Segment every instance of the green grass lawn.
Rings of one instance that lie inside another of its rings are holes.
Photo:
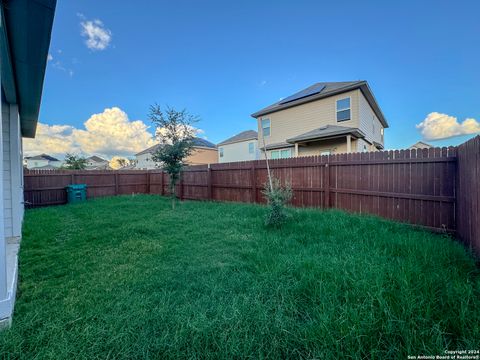
[[[350,215],[339,211],[289,210],[292,220],[280,231],[263,227],[264,207],[244,204],[200,202],[182,202],[173,213],[168,199],[156,196],[140,195],[91,200],[84,204],[27,210],[20,259],[19,289],[12,328],[0,334],[0,355],[4,358],[50,359],[221,358],[303,358],[307,359],[354,358],[404,358],[408,355],[438,355],[449,349],[478,349],[480,345],[480,289],[479,272],[472,257],[458,244],[449,238],[373,217]]]

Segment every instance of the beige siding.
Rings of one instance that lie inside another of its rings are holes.
[[[190,165],[195,165],[217,163],[218,161],[217,154],[217,150],[215,149],[194,148],[194,150],[190,156],[186,159],[186,163]],[[157,168],[155,163],[152,159],[152,154],[148,153],[144,154],[135,156],[137,161],[136,169],[155,169]]]
[[[186,163],[190,165],[199,165],[217,163],[218,161],[217,149],[195,148],[191,155],[187,158]]]
[[[381,130],[383,127],[370,105],[362,93],[358,90],[359,96],[359,127],[366,135],[365,139],[371,143],[375,141],[383,145],[383,138],[381,134]]]
[[[257,119],[259,135],[259,145],[263,144],[261,133],[261,119],[270,119],[271,125],[271,134],[264,139],[267,144],[282,143],[287,139],[304,133],[326,125],[336,125],[350,127],[359,127],[358,113],[359,107],[358,103],[359,95],[359,90],[352,91],[311,102],[265,115]],[[340,122],[336,122],[336,100],[344,98],[350,96],[351,98],[351,120]]]
[[[322,152],[329,151],[333,154],[346,153],[347,151],[347,142],[346,137],[342,137],[344,138],[332,139],[308,144],[308,146],[299,146],[299,156],[307,156],[320,155]],[[351,142],[351,146],[352,150],[356,149],[357,145],[357,141],[352,139]]]

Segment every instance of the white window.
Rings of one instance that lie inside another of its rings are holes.
[[[291,149],[286,149],[282,150],[276,150],[271,152],[271,159],[280,159],[287,158],[291,157]]]
[[[321,156],[326,155],[330,155],[331,153],[331,151],[329,150],[323,150],[325,151],[321,151],[320,155],[323,155]]]
[[[349,120],[351,119],[350,96],[346,98],[340,99],[336,101],[336,116],[337,122]]]
[[[220,158],[223,158],[224,154],[224,149],[223,148],[219,148],[219,154]]]
[[[382,137],[384,134],[384,128],[381,128],[380,130]]]
[[[248,149],[250,154],[253,154],[254,152],[254,143],[252,142],[251,141],[248,145]]]
[[[286,150],[281,150],[280,157],[281,158],[287,158],[291,157],[291,149],[284,149]]]
[[[363,145],[363,152],[367,152],[368,150],[367,151],[367,146],[365,145]]]
[[[263,136],[270,136],[270,119],[262,119],[261,122],[261,124]]]

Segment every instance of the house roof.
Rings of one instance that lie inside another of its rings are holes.
[[[193,147],[202,148],[209,148],[216,149],[216,145],[212,143],[207,140],[201,138],[195,137],[193,140]],[[157,151],[157,149],[162,145],[160,144],[156,144],[134,155],[137,156],[149,153],[151,154]]]
[[[381,150],[385,149],[384,148],[383,144],[379,143],[380,142],[373,141],[373,144],[377,149]]]
[[[433,145],[426,143],[422,141],[418,141],[418,142],[410,146],[409,149],[422,149],[427,148],[427,149],[435,147]]]
[[[281,143],[276,143],[268,144],[264,147],[259,148],[262,150],[266,149],[267,150],[278,149],[283,148],[287,148],[294,147],[294,144],[289,143],[285,142],[279,142]]]
[[[336,82],[322,82],[316,83],[288,97],[293,100],[285,102],[286,98],[279,101],[259,111],[252,114],[251,116],[255,118],[275,112],[321,99],[353,90],[360,89],[372,108],[379,120],[385,128],[388,128],[389,126],[367,82],[368,81],[360,81]]]
[[[91,156],[86,159],[89,160],[96,162],[106,162],[109,160],[106,160],[98,156],[94,156],[96,155],[92,156]]]
[[[26,157],[26,159],[31,160],[39,160],[56,161],[61,161],[47,154],[41,154],[39,155],[38,155],[30,157]]]
[[[0,31],[0,51],[2,64],[1,71],[1,80],[7,102],[19,105],[21,132],[24,137],[35,137],[43,85],[54,15],[57,0],[16,0],[14,1],[2,1],[0,6],[1,14],[1,23],[5,24]]]
[[[258,135],[256,131],[252,130],[247,130],[233,136],[219,143],[218,146],[220,145],[224,145],[238,142],[256,139],[258,139]]]
[[[364,138],[365,135],[360,129],[333,125],[328,125],[312,130],[289,139],[286,141],[290,143],[295,143],[309,141],[313,141],[319,139],[333,138],[336,137],[350,134],[355,138]]]

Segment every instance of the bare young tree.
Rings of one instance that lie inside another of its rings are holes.
[[[196,134],[196,129],[192,126],[199,121],[198,117],[188,113],[186,109],[179,111],[167,106],[163,111],[158,104],[150,106],[149,118],[156,127],[156,136],[160,145],[157,150],[152,156],[152,160],[155,162],[157,167],[161,167],[169,174],[170,180],[169,188],[172,199],[172,209],[175,209],[175,202],[176,198],[175,187],[180,178],[181,172],[185,159],[191,154],[193,147],[193,140]]]

